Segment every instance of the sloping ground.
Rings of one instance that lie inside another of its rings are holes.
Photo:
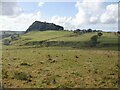
[[[30,32],[21,36],[21,39],[18,40],[12,43],[13,44],[19,44],[17,45],[24,44],[29,42],[32,43],[30,42],[35,42],[44,41],[56,38],[60,38],[64,36],[72,34],[72,32],[64,31],[41,31],[43,32],[38,31],[36,32]]]
[[[90,39],[93,35],[97,35],[97,32],[90,33],[86,33],[79,35],[72,32],[66,31],[44,31],[42,32],[30,32],[26,34],[23,34],[19,40],[15,41],[12,42],[12,45],[24,46],[28,46],[43,47],[53,47],[57,46],[60,47],[64,47],[81,48],[91,48],[90,43]],[[118,41],[118,35],[114,33],[103,33],[103,36],[99,37],[97,46],[95,48],[103,49],[107,49],[116,50],[118,49],[118,45],[120,44]]]

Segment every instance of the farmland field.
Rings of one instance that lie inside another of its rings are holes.
[[[101,36],[98,40],[98,44],[94,47],[90,47],[89,42],[90,44],[90,39],[92,36],[98,34],[95,32],[82,34],[80,35],[76,35],[75,33],[68,31],[45,31],[41,32],[28,32],[30,33],[20,35],[20,39],[11,42],[11,45],[7,46],[3,44],[2,54],[3,72],[2,79],[3,83],[3,87],[18,88],[73,88],[71,87],[78,88],[117,88],[118,86],[118,68],[119,70],[118,63],[118,44],[119,46],[118,39],[118,35],[114,33],[105,33],[104,31],[103,36]]]

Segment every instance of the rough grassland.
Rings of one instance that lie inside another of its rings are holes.
[[[60,46],[52,47],[37,47],[29,46],[25,46],[24,43],[31,41],[47,40],[50,41],[61,41],[59,40],[68,41],[85,41],[89,41],[89,37],[96,34],[97,33],[89,33],[77,36],[70,36],[71,34],[73,35],[73,33],[64,31],[59,33],[55,31],[48,31],[44,32],[38,32],[40,33],[32,32],[22,36],[20,40],[14,42],[12,45],[8,46],[3,46],[2,58],[3,62],[3,87],[22,88],[38,88],[42,87],[47,88],[55,88],[53,87],[62,88],[69,88],[73,87],[84,88],[100,88],[98,87],[107,88],[117,88],[118,82],[118,51],[111,49],[116,47],[109,46],[109,49],[103,50],[101,48],[106,48],[108,47],[102,47],[102,45],[100,44],[98,45],[100,48],[88,48],[84,49],[80,48],[72,48],[71,46],[67,47],[58,47]],[[111,43],[118,44],[117,41],[117,36],[114,35],[114,33],[104,33],[104,36],[103,36],[98,40],[102,43]],[[23,41],[21,40],[26,39],[30,38],[30,40],[27,40]],[[18,45],[23,45],[24,46],[20,46]]]

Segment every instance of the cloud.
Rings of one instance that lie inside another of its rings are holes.
[[[92,16],[90,19],[90,23],[94,24],[98,23],[98,19],[99,21],[98,16]]]
[[[40,7],[43,6],[44,2],[43,1],[39,1],[41,2],[38,2],[38,6]]]
[[[75,17],[74,20],[75,23],[76,21],[77,25],[86,24],[90,24],[94,23],[94,24],[99,22],[100,13],[102,13],[102,7],[101,9],[102,1],[104,0],[95,0],[97,1],[91,0],[91,2],[88,2],[88,0],[84,0],[81,2],[82,1],[77,1],[75,5],[75,6],[78,10],[78,12]]]
[[[75,6],[78,10],[78,11],[75,16],[76,17],[65,17],[53,16],[51,20],[53,22],[57,24],[63,25],[65,28],[70,29],[75,28],[79,28],[81,25],[86,24],[95,24],[99,22],[100,13],[102,12],[102,8],[101,7],[102,1],[100,0],[96,0],[96,2],[93,1],[95,0],[91,0],[91,2],[88,2],[87,0],[83,0],[81,1],[77,1],[75,5]]]
[[[83,0],[81,1],[77,1],[75,5],[75,6],[78,10],[78,11],[75,16],[76,17],[67,17],[53,16],[51,20],[53,22],[57,24],[61,25],[65,27],[65,29],[72,29],[79,28],[86,25],[87,27],[88,25],[91,26],[97,24],[98,28],[99,28],[101,24],[102,26],[107,23],[108,24],[112,24],[110,23],[114,24],[116,24],[114,23],[118,21],[118,5],[116,4],[107,5],[104,9],[102,6],[104,4],[103,1],[105,0],[95,0],[97,1],[91,0],[88,3],[88,0]]]
[[[118,20],[118,4],[111,4],[106,6],[106,8],[102,8],[102,7],[104,0],[95,0],[97,1],[91,0],[88,2],[88,0],[84,0],[81,2],[82,1],[77,1],[75,5],[75,6],[78,10],[78,12],[75,17],[74,20],[74,21],[78,26],[84,24],[99,24],[97,23],[102,24],[109,24],[113,23],[113,24],[117,22]]]
[[[102,14],[100,18],[102,24],[103,23],[108,24],[112,23],[116,23],[118,20],[118,4],[110,4],[112,5],[108,5],[106,8],[105,12]]]
[[[104,0],[95,0],[97,1],[91,0],[88,3],[88,0],[83,0],[81,1],[77,1],[75,5],[75,8],[79,11],[72,17],[68,17],[64,16],[62,17],[58,15],[59,16],[53,16],[49,22],[50,22],[66,27],[64,28],[69,30],[72,29],[80,28],[84,26],[86,26],[86,29],[89,25],[91,29],[92,27],[92,25],[97,25],[98,28],[102,27],[107,24],[115,24],[118,20],[118,8],[117,4],[113,4],[107,5],[104,9],[102,6],[103,2],[102,1]],[[2,14],[0,14],[0,29],[3,30],[26,30],[33,22],[37,20],[41,21],[41,12],[39,11],[35,13],[23,13],[21,8],[17,6],[17,3],[13,2],[4,2],[4,4],[2,3],[0,3],[0,7],[2,4]],[[39,1],[38,6],[42,6],[44,3]],[[107,25],[106,27],[108,28]]]
[[[50,22],[63,26],[64,26],[65,29],[73,29],[74,27],[74,25],[72,23],[72,17],[64,17],[54,16],[52,17]]]
[[[1,9],[0,12],[1,12],[0,15],[9,15],[7,16],[14,15],[20,15],[18,14],[22,13],[22,9],[19,7],[18,7],[16,2],[0,2]]]
[[[17,2],[0,2],[1,9],[0,10],[1,14],[0,12],[0,25],[1,23],[0,28],[0,30],[22,30],[22,31],[27,29],[34,21],[42,19],[41,18],[41,12],[39,11],[35,13],[25,13],[25,12],[23,13],[21,8],[19,6],[18,8]],[[40,6],[40,1],[39,4]],[[42,3],[41,4],[42,6]]]
[[[0,24],[0,30],[21,30],[22,31],[27,29],[34,21],[39,20],[41,19],[41,15],[40,12],[35,13],[34,14],[32,13],[23,13],[18,16],[0,16],[0,22],[1,26]]]

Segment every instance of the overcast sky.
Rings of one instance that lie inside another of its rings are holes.
[[[20,2],[19,0],[14,0],[10,2],[10,0],[9,1],[3,0],[5,1],[0,2],[0,30],[8,30],[21,31],[25,31],[33,22],[37,20],[40,21],[52,22],[53,23],[64,26],[64,28],[68,30],[80,28],[81,29],[86,29],[90,28],[94,29],[98,29],[106,31],[117,31],[118,29],[118,1],[120,0],[109,0],[109,3],[108,0],[74,0],[74,2],[70,0],[70,2],[65,2],[63,1],[61,2],[58,0],[60,2],[56,2],[53,0],[48,0],[47,2],[43,0],[41,1],[37,1],[39,0],[32,2],[28,1],[24,2]]]

